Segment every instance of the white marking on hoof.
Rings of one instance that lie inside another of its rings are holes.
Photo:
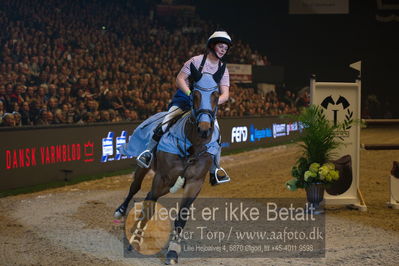
[[[168,190],[172,193],[176,193],[179,189],[183,187],[185,180],[185,178],[180,176],[179,176],[176,181],[175,184]]]
[[[121,212],[117,211],[115,211],[114,216],[115,219],[119,219],[122,218],[123,214]]]
[[[167,265],[173,265],[177,264],[177,261],[174,259],[169,259],[164,263]]]

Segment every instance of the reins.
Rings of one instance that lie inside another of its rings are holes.
[[[177,138],[176,139],[176,145],[178,148],[181,154],[183,154],[183,157],[181,157],[185,166],[184,167],[182,176],[185,176],[186,171],[190,165],[192,165],[197,161],[198,161],[201,156],[206,152],[207,152],[207,149],[205,145],[203,145],[201,150],[193,155],[192,156],[188,155],[186,155],[187,153],[187,135],[185,132],[184,137],[185,135],[184,142],[184,150],[179,144],[179,142]],[[189,121],[186,121],[192,125],[195,125],[195,119],[191,116],[187,119]]]
[[[195,154],[193,155],[195,156],[186,156],[182,158],[182,160],[187,159],[184,162],[185,166],[184,167],[182,176],[184,177],[187,169],[188,169],[188,167],[192,165],[199,160],[199,159],[207,150],[206,146],[204,145],[203,144],[203,149],[199,152]]]

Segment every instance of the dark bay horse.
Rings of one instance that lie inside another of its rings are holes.
[[[150,192],[147,195],[143,204],[142,211],[139,218],[132,229],[133,235],[129,243],[138,251],[144,235],[144,231],[146,224],[154,214],[155,204],[159,198],[169,193],[171,189],[177,189],[184,184],[184,190],[178,214],[174,222],[174,229],[172,237],[169,243],[168,251],[166,257],[166,264],[172,264],[177,263],[178,255],[181,250],[180,243],[182,231],[187,221],[189,214],[187,211],[198,195],[204,182],[205,177],[211,167],[212,159],[212,155],[208,151],[206,146],[211,140],[214,131],[219,95],[218,84],[224,72],[225,65],[221,66],[215,74],[201,73],[191,64],[191,72],[194,82],[191,98],[191,112],[184,125],[184,134],[191,145],[187,150],[189,155],[182,158],[178,155],[164,151],[158,150],[151,166],[155,173]],[[138,167],[134,175],[134,179],[132,183],[127,197],[120,207],[115,211],[115,217],[117,218],[125,214],[129,203],[134,195],[140,190],[143,179],[150,169]]]

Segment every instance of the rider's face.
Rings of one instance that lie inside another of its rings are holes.
[[[224,43],[217,43],[215,46],[215,53],[219,56],[217,57],[222,58],[226,53],[228,49],[228,45]]]

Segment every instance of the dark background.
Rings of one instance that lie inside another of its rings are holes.
[[[394,105],[393,112],[395,116],[399,117],[399,108],[395,106],[399,96],[398,73],[399,22],[392,22],[384,23],[376,21],[376,15],[393,13],[399,16],[398,11],[382,11],[377,9],[377,0],[350,0],[350,14],[289,15],[289,0],[252,1],[202,0],[195,2],[198,14],[204,19],[210,19],[240,39],[251,44],[251,48],[256,49],[268,57],[272,64],[284,66],[285,70],[285,79],[287,88],[295,90],[308,85],[310,75],[315,73],[318,81],[355,81],[358,72],[348,67],[350,64],[362,59],[362,96],[364,101],[369,94],[376,94],[381,103]]]

